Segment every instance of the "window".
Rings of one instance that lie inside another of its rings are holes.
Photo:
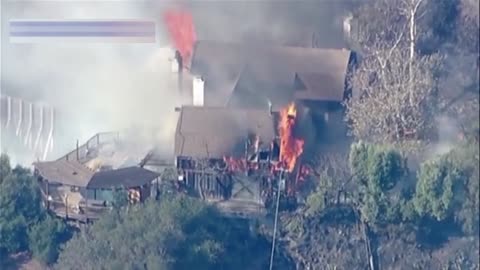
[[[96,198],[97,200],[106,201],[110,202],[113,201],[113,194],[112,190],[102,189],[97,189],[96,192]]]

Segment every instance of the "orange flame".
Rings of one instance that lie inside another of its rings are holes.
[[[304,165],[302,165],[298,173],[298,181],[304,181],[307,176],[310,175],[310,168]]]
[[[296,162],[299,157],[303,152],[304,141],[300,139],[294,137],[293,132],[293,127],[294,129],[297,113],[297,111],[293,102],[285,108],[280,111],[280,122],[278,127],[279,131],[280,139],[280,158],[281,164],[288,172],[292,172],[295,167]]]
[[[226,169],[231,172],[233,171],[237,171],[242,169],[243,168],[243,164],[242,160],[238,160],[231,157],[224,156],[226,157],[223,158],[226,165]]]
[[[183,58],[185,63],[189,63],[192,56],[194,44],[196,40],[196,34],[192,15],[188,11],[182,10],[175,10],[167,10],[164,14],[164,20],[166,24],[167,29],[176,48],[180,53]]]
[[[294,137],[293,130],[295,125],[297,114],[297,110],[294,103],[292,103],[280,111],[280,121],[278,127],[280,138],[280,162],[273,167],[271,167],[271,174],[276,170],[281,169],[291,172],[294,170],[297,160],[303,152],[304,140]],[[233,172],[244,171],[250,169],[258,169],[258,164],[248,162],[244,159],[237,159],[225,156],[223,159],[226,165],[227,171]],[[306,171],[304,168],[300,168],[302,177]],[[255,144],[259,144],[258,138],[256,138]]]
[[[232,157],[225,156],[224,155],[223,160],[226,166],[226,168],[225,166],[226,171],[233,173],[234,172],[244,172],[248,170],[258,170],[259,168],[259,164],[255,162],[249,162],[246,160],[241,158],[237,159]]]

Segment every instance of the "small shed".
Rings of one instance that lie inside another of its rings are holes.
[[[131,203],[140,202],[149,196],[151,192],[151,186],[159,176],[158,174],[140,167],[129,167],[120,169],[100,171],[96,172],[76,160],[59,159],[55,161],[41,162],[34,163],[34,173],[40,185],[45,205],[49,210],[53,211],[56,215],[61,217],[83,221],[95,219],[99,217],[103,211],[107,210],[114,200],[114,191],[123,188],[128,191],[128,198]]]

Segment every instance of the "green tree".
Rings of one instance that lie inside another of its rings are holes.
[[[69,231],[65,223],[47,214],[44,219],[31,227],[28,232],[29,244],[29,248],[34,257],[47,264],[53,263],[57,260],[59,253],[60,245],[64,242],[69,239]]]
[[[478,232],[479,224],[479,156],[478,143],[469,143],[465,145],[457,145],[453,151],[442,156],[427,161],[423,163],[418,173],[418,179],[414,202],[416,212],[421,216],[429,216],[434,218],[439,221],[447,221],[452,219],[456,221],[458,225],[462,227],[465,233],[473,233]]]
[[[1,155],[0,153],[0,186],[4,179],[11,173],[11,169],[10,160],[8,156],[8,155],[2,153]]]
[[[459,170],[451,161],[444,157],[433,160],[430,160],[422,164],[418,174],[418,179],[415,196],[414,203],[416,211],[422,216],[426,215],[430,215],[441,221],[445,219],[453,213],[453,210],[458,203],[454,200],[454,188],[464,181],[463,180]]]
[[[352,145],[350,156],[350,166],[353,177],[360,185],[359,196],[358,198],[363,219],[372,224],[383,224],[395,221],[400,219],[407,199],[404,194],[403,189],[407,184],[408,169],[406,165],[406,159],[398,152],[386,146],[373,145],[360,142]]]
[[[41,203],[41,199],[39,190],[35,180],[26,169],[17,166],[11,173],[6,176],[0,187],[0,250],[4,250],[9,253],[26,250],[28,247],[28,240],[27,231],[29,227],[41,219],[44,213]]]
[[[255,251],[262,247],[268,247],[268,242],[262,241],[250,235],[248,226],[238,228],[239,223],[222,217],[216,210],[193,198],[185,196],[164,196],[158,201],[148,201],[144,204],[132,206],[128,211],[113,211],[103,217],[90,227],[74,236],[72,240],[67,243],[59,258],[56,268],[61,269],[211,269],[250,269],[249,264],[253,258],[268,258],[268,248],[262,248],[260,254]]]

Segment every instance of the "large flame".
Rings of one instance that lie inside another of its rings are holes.
[[[252,170],[257,170],[258,168],[258,164],[254,163],[250,163],[246,161],[248,160],[242,159],[238,159],[231,157],[225,156],[224,155],[223,160],[226,166],[226,170],[230,172],[244,172],[251,169]]]
[[[232,172],[243,171],[246,169],[246,161],[242,159],[236,159],[232,157],[226,157],[225,155],[224,160],[224,161],[227,167],[226,167],[228,171]]]
[[[176,49],[179,51],[185,63],[189,63],[191,57],[193,52],[193,47],[196,40],[196,35],[194,27],[192,15],[186,11],[176,10],[167,10],[164,14],[164,18],[168,31]]]
[[[291,172],[294,170],[298,159],[303,152],[304,140],[294,137],[293,131],[296,121],[297,115],[297,111],[294,103],[292,103],[280,111],[280,119],[278,127],[280,138],[280,161],[276,166],[272,167],[272,173],[276,170],[282,169]],[[232,157],[224,157],[224,161],[226,165],[226,169],[231,172],[238,171],[244,171],[250,169],[258,169],[258,164],[253,163],[251,164],[244,159],[236,159]],[[307,168],[300,167],[299,176],[301,178],[308,174]],[[258,138],[256,138],[255,143],[259,144]]]
[[[280,139],[280,163],[286,171],[292,172],[295,166],[297,160],[303,152],[304,141],[300,139],[294,137],[293,130],[296,121],[297,111],[293,102],[285,108],[280,111],[280,122],[278,127],[279,131]]]

